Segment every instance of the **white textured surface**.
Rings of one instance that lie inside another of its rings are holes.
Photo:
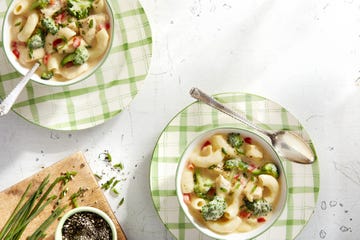
[[[125,232],[129,239],[171,239],[170,235],[162,224],[152,204],[149,189],[149,168],[152,152],[159,135],[170,119],[193,100],[188,93],[191,87],[196,86],[211,94],[235,91],[241,91],[258,94],[278,102],[295,115],[306,128],[315,144],[319,158],[321,170],[321,185],[318,205],[312,218],[298,239],[358,239],[360,232],[360,203],[360,160],[358,156],[360,151],[360,48],[360,0],[315,1],[311,0],[281,1],[267,0],[166,0],[142,0],[152,26],[153,36],[153,58],[150,74],[143,87],[129,107],[118,116],[102,125],[91,129],[73,132],[60,132],[44,129],[33,125],[12,113],[0,119],[0,191],[77,150],[83,150],[95,173],[104,171],[105,175],[112,175],[98,158],[99,153],[109,149],[114,161],[124,162],[123,180],[119,185],[121,196],[125,197],[125,203],[117,209],[119,198],[106,194]]]

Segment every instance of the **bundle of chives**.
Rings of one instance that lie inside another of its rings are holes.
[[[47,175],[33,194],[29,197],[27,201],[24,201],[32,185],[31,182],[27,187],[16,206],[11,215],[3,227],[0,232],[0,240],[19,240],[28,224],[54,200],[58,196],[52,196],[48,197],[50,193],[57,183],[62,182],[65,184],[77,173],[75,172],[67,172],[66,174],[56,178],[48,188],[44,194],[43,193],[44,189],[49,182],[50,175]],[[44,236],[46,228],[51,225],[51,224],[65,209],[65,207],[62,208],[58,207],[33,234],[31,239],[34,240],[39,239]],[[36,200],[37,202],[35,206]]]

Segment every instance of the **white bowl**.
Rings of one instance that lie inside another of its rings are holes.
[[[231,240],[240,240],[251,239],[263,233],[272,226],[281,214],[286,204],[288,192],[287,189],[287,182],[282,163],[278,155],[270,144],[258,134],[248,130],[237,128],[217,128],[205,132],[196,137],[187,147],[181,157],[177,168],[176,177],[176,190],[178,201],[188,220],[201,232],[206,235],[216,239]],[[186,166],[189,156],[195,148],[201,144],[204,140],[217,133],[222,133],[226,134],[233,132],[239,133],[244,137],[249,137],[255,140],[263,148],[265,152],[269,153],[275,165],[278,167],[279,171],[280,193],[277,203],[269,219],[257,228],[249,232],[241,233],[220,234],[211,230],[195,219],[190,212],[188,207],[183,199],[183,194],[181,188],[181,179],[183,170]]]
[[[114,17],[112,9],[107,0],[106,2],[105,0],[107,12],[108,13],[111,26],[110,31],[110,39],[108,47],[101,60],[97,64],[86,71],[77,77],[66,81],[57,81],[52,79],[48,80],[41,79],[39,75],[35,73],[30,79],[34,81],[44,85],[53,86],[65,86],[77,83],[84,80],[90,76],[104,63],[110,52],[113,39],[114,32]],[[25,75],[30,69],[21,65],[12,52],[11,47],[10,24],[9,20],[12,12],[15,6],[19,1],[17,0],[13,0],[9,6],[6,12],[3,23],[2,32],[2,36],[3,48],[6,56],[11,65],[22,75]]]
[[[82,206],[73,209],[64,214],[64,215],[60,220],[57,226],[55,234],[55,240],[62,240],[62,229],[65,222],[69,217],[79,212],[89,212],[94,213],[98,215],[104,219],[109,225],[112,233],[112,240],[117,240],[117,233],[115,225],[108,215],[99,209],[97,208],[86,206]]]

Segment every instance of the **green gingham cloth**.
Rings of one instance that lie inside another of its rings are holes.
[[[148,73],[152,52],[152,40],[151,29],[146,14],[138,0],[108,0],[114,13],[114,35],[112,47],[107,59],[101,67],[89,78],[76,84],[63,87],[50,87],[30,81],[19,97],[16,103],[12,109],[21,116],[31,122],[47,128],[59,130],[76,130],[88,128],[102,123],[118,114],[128,105],[138,92]],[[16,85],[22,76],[9,64],[2,47],[0,53],[0,98],[3,99]],[[0,0],[0,23],[2,27],[6,9],[11,4],[11,0]],[[2,35],[0,35],[0,45],[2,45]]]
[[[240,122],[200,102],[195,102],[187,107],[171,120],[160,136],[153,153],[150,171],[150,183],[151,193],[155,208],[164,224],[177,239],[196,240],[209,238],[198,231],[186,218],[177,200],[175,186],[175,175],[179,159],[186,147],[196,136],[207,130],[217,127],[245,127]],[[296,164],[282,159],[287,177],[289,193],[287,203],[281,216],[273,226],[256,239],[290,240],[295,238],[304,227],[312,214],[317,201],[319,190],[319,164],[317,159],[313,165]],[[308,141],[312,147],[312,144],[308,135],[297,119],[285,109],[279,105],[269,100],[259,96],[243,93],[226,93],[214,95],[216,99],[233,109],[246,113],[247,117],[255,121],[264,128],[276,130],[283,129],[295,131]]]

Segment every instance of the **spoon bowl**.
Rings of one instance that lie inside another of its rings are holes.
[[[297,163],[308,164],[312,164],[315,160],[315,155],[313,151],[305,140],[299,136],[292,132],[283,130],[277,131],[269,131],[261,128],[249,120],[243,115],[238,112],[236,112],[225,106],[197,88],[192,88],[190,91],[190,95],[194,98],[240,121],[249,127],[254,129],[262,133],[270,138],[272,144],[280,156]]]
[[[315,156],[312,150],[304,140],[299,136],[292,132],[286,131],[279,131],[267,136],[271,139],[272,144],[279,154],[280,156],[284,157],[289,160],[299,163],[308,164],[315,162]]]

